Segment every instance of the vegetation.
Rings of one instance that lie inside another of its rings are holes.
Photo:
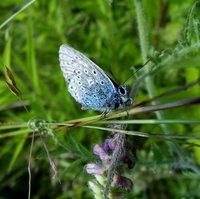
[[[108,124],[119,123],[128,124],[127,130],[120,133],[128,133],[128,142],[132,145],[131,154],[137,162],[131,170],[127,168],[123,171],[124,175],[132,180],[133,188],[128,192],[122,188],[115,188],[111,190],[113,198],[120,195],[124,198],[158,199],[173,198],[199,198],[200,158],[200,98],[199,77],[200,55],[200,2],[189,0],[182,1],[156,0],[84,0],[60,0],[38,1],[6,0],[0,2],[0,123],[0,199],[17,198],[52,198],[93,198],[96,193],[88,186],[88,182],[94,182],[94,177],[86,173],[85,165],[92,162],[101,163],[92,151],[95,144],[100,144],[110,135],[108,131],[113,130]],[[134,102],[141,105],[103,117],[91,110],[83,111],[81,107],[70,95],[59,66],[58,57],[59,46],[64,43],[68,44],[86,55],[121,84],[126,81],[130,87],[130,91],[135,91],[135,82],[141,82]],[[140,103],[165,93],[165,97],[147,103]],[[120,121],[119,116],[126,116],[128,111],[130,119]],[[108,119],[115,119],[114,123]],[[169,93],[174,90],[173,95]],[[152,111],[148,111],[150,106]]]

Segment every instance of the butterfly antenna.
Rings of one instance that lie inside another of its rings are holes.
[[[148,64],[151,59],[150,58],[141,66],[143,67],[138,68],[127,80],[122,84],[125,85],[127,81],[128,81],[139,71],[146,65]]]

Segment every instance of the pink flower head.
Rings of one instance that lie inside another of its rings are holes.
[[[104,164],[108,164],[109,162],[109,157],[107,153],[106,155],[106,152],[102,149],[104,148],[100,147],[97,143],[93,148],[93,153],[98,156],[99,156],[99,157]]]
[[[90,174],[96,175],[100,175],[103,176],[104,172],[101,166],[93,163],[88,163],[85,168],[87,173]]]

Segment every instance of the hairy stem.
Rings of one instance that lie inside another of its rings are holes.
[[[103,198],[106,199],[108,194],[109,190],[110,189],[113,178],[116,171],[116,166],[118,162],[122,156],[124,152],[124,143],[126,136],[125,134],[118,133],[116,142],[117,144],[115,150],[113,152],[111,161],[108,171],[107,180],[105,188],[103,194]]]
[[[143,7],[142,2],[141,0],[134,0],[134,3],[136,11],[138,27],[139,36],[143,63],[147,62],[149,49],[150,48],[149,41],[149,37],[148,30]],[[149,76],[148,75],[145,79],[146,86],[149,97],[151,98],[155,96],[156,96],[155,86],[151,77]],[[160,111],[156,111],[155,113],[158,119],[164,119],[163,113]],[[161,126],[162,130],[166,133],[170,131],[167,125],[165,124],[161,124]],[[150,71],[151,67],[151,66],[149,63],[144,67],[144,71],[147,73]],[[155,103],[156,102],[152,102],[153,106]]]

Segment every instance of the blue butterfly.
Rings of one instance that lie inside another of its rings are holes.
[[[109,112],[129,106],[133,102],[128,96],[127,88],[119,85],[109,77],[108,77],[104,71],[93,62],[81,53],[71,47],[67,45],[61,45],[59,50],[59,54],[60,66],[62,70],[65,79],[68,85],[68,89],[70,93],[75,99],[78,103],[82,104],[82,109],[91,109],[96,110],[102,112]]]

